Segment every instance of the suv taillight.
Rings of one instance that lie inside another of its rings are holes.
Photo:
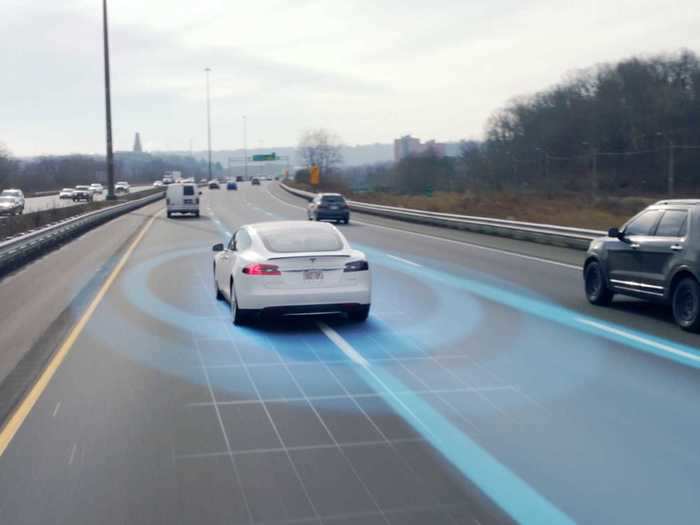
[[[278,266],[270,264],[252,264],[243,268],[242,272],[247,275],[270,276],[281,276]]]
[[[369,268],[367,261],[354,261],[345,264],[344,272],[348,272],[367,271]]]

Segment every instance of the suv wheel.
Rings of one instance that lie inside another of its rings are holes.
[[[676,322],[682,329],[693,332],[700,332],[700,285],[692,278],[685,278],[678,283],[673,292],[672,305],[674,318]]]
[[[613,293],[609,288],[606,282],[600,263],[595,261],[588,264],[584,273],[585,290],[588,301],[592,304],[602,306],[606,306],[610,304],[613,297]]]

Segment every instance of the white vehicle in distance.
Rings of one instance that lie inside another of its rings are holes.
[[[17,200],[22,210],[24,209],[25,205],[25,198],[22,190],[18,189],[7,189],[3,190],[0,196],[5,197],[11,197]]]
[[[94,194],[101,195],[104,193],[104,189],[101,183],[91,183],[90,187]]]
[[[75,194],[75,190],[72,188],[63,188],[59,193],[59,199],[63,200],[64,199],[68,199],[72,200]]]
[[[196,184],[190,183],[175,183],[167,186],[166,196],[167,216],[170,219],[174,213],[187,214],[192,214],[196,217],[200,216],[199,199],[200,192]]]
[[[153,187],[160,187],[164,186],[164,182],[160,180],[157,180],[153,182]]]
[[[126,182],[117,182],[115,185],[115,193],[129,194],[130,190],[130,185]]]
[[[238,230],[227,245],[214,244],[214,287],[218,299],[226,299],[230,303],[233,323],[238,325],[253,321],[265,314],[298,315],[344,313],[353,321],[362,322],[368,318],[371,301],[371,275],[365,254],[352,248],[339,230],[331,224],[300,221],[280,221],[245,225]]]
[[[0,216],[5,215],[22,215],[23,210],[18,199],[10,196],[0,196]]]

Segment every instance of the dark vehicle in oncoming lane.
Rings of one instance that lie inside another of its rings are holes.
[[[583,271],[586,296],[591,303],[598,305],[609,305],[616,293],[661,303],[671,306],[676,323],[686,331],[700,332],[700,200],[665,200],[648,207],[628,221],[621,229],[611,227],[607,237],[596,239],[590,245]]]
[[[227,190],[237,190],[238,188],[238,186],[236,182],[234,181],[228,181],[227,184]]]

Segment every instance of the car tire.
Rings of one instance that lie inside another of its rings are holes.
[[[230,290],[230,299],[231,315],[233,324],[237,326],[242,326],[251,323],[251,316],[249,312],[240,310],[237,305],[237,301],[235,295],[235,291],[232,284]]]
[[[600,263],[595,260],[586,266],[584,277],[584,282],[586,297],[590,303],[599,306],[608,306],[611,302],[613,298],[613,293],[608,286]]]
[[[200,216],[200,212],[198,211],[194,213],[195,218],[199,218]]]
[[[349,312],[348,315],[349,320],[355,322],[363,322],[367,320],[369,315],[370,305],[364,305]]]
[[[343,221],[343,222],[345,225],[349,224],[349,218],[345,218]]]
[[[678,326],[684,330],[691,332],[700,332],[700,286],[696,280],[690,277],[681,280],[676,286],[673,291],[672,302],[673,315]]]
[[[216,267],[214,264],[213,270],[214,278],[213,283],[214,281],[215,294],[216,300],[219,301],[224,300],[225,298],[218,286],[218,283],[216,279]]]
[[[167,218],[172,218],[172,214],[171,212],[167,212]]]

